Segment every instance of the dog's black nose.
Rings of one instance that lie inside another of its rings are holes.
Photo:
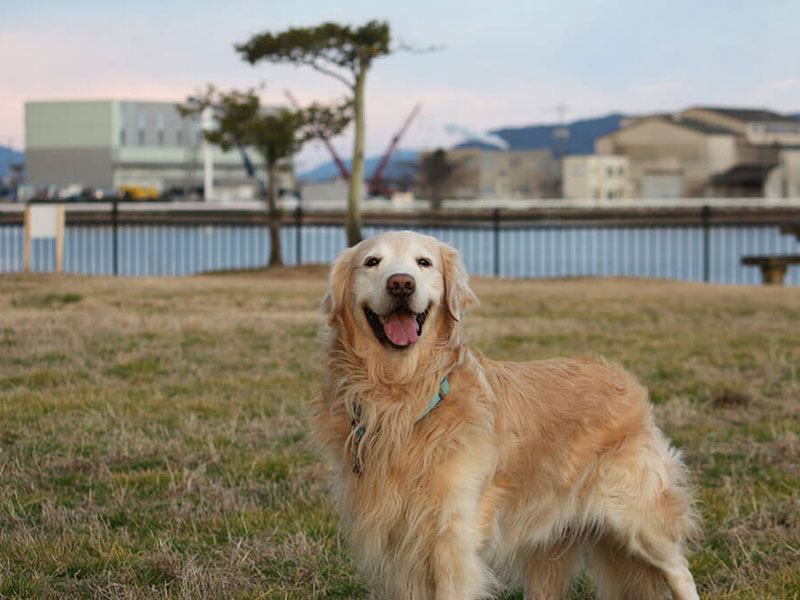
[[[392,275],[387,281],[387,291],[392,295],[398,297],[403,297],[411,295],[415,289],[415,280],[411,275],[402,273]]]

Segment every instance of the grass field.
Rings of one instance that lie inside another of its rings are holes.
[[[369,592],[337,535],[337,520],[326,491],[327,469],[310,439],[308,409],[322,370],[318,306],[326,285],[322,268],[272,273],[155,280],[41,276],[0,276],[0,598],[369,598]],[[473,281],[483,304],[466,319],[470,340],[488,356],[510,360],[599,353],[632,369],[650,389],[660,425],[685,453],[697,487],[705,534],[692,548],[691,564],[703,598],[726,599],[800,598],[800,290],[711,286],[666,282],[603,279],[556,281]],[[591,598],[591,585],[583,582],[572,598]]]

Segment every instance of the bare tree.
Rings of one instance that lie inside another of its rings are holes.
[[[418,178],[423,191],[430,200],[432,210],[441,210],[444,194],[448,187],[452,186],[461,166],[460,162],[448,159],[446,152],[441,147],[433,152],[421,155],[419,162]]]
[[[270,257],[269,266],[283,265],[280,238],[280,225],[281,213],[277,204],[279,192],[278,178],[279,162],[297,153],[308,140],[321,135],[331,137],[340,134],[352,118],[350,103],[346,102],[340,106],[330,107],[315,104],[305,110],[271,109],[263,108],[255,90],[220,92],[210,85],[204,93],[187,98],[186,103],[177,107],[182,114],[198,114],[209,107],[215,116],[213,129],[204,131],[204,138],[226,150],[249,147],[255,148],[262,158],[267,169],[268,181],[267,187],[260,183],[259,190],[267,208],[270,236]]]

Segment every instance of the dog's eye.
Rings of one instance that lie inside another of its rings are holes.
[[[428,267],[432,266],[432,264],[430,260],[426,258],[420,258],[416,261],[420,267]]]
[[[365,261],[364,266],[367,267],[372,267],[377,266],[380,262],[381,259],[376,257],[370,257]]]

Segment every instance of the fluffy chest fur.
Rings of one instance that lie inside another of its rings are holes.
[[[425,413],[440,384],[435,376],[403,387],[366,384],[356,377],[350,385],[339,379],[336,384],[325,387],[318,403],[316,418],[317,430],[334,463],[349,510],[357,512],[362,519],[370,511],[394,511],[398,517],[407,512],[413,498],[433,495],[439,500],[444,492],[435,488],[438,482],[452,480],[456,469],[467,479],[473,477],[456,465],[474,462],[474,456],[479,453],[488,458],[497,453],[485,442],[494,438],[494,416],[489,395],[474,392],[477,387],[461,366],[449,375],[450,391],[429,414]],[[405,509],[391,508],[393,497],[404,498]],[[426,503],[434,510],[438,505],[438,500]],[[482,465],[477,471],[488,471]],[[385,501],[387,508],[379,507]]]

